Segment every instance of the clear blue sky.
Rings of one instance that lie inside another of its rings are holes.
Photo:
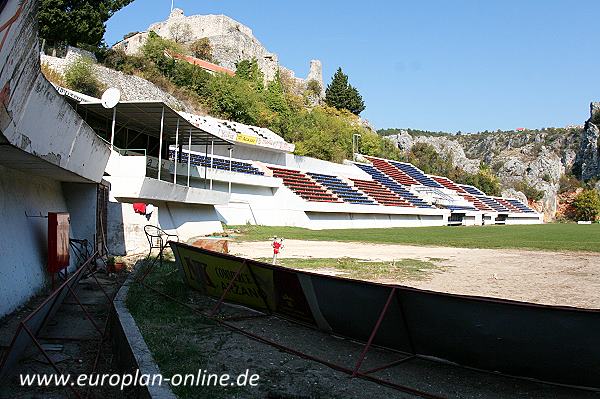
[[[322,59],[326,85],[339,65],[349,75],[351,83],[359,89],[368,107],[363,114],[376,128],[405,127],[453,132],[557,126],[582,123],[588,117],[589,101],[600,100],[600,52],[598,48],[598,19],[600,15],[600,0],[584,0],[420,1],[369,1],[314,0],[294,1],[269,0],[175,0],[175,6],[183,9],[186,14],[225,14],[252,28],[256,37],[271,51],[277,53],[282,64],[294,70],[298,76],[306,76],[310,59]],[[108,23],[106,41],[111,45],[128,32],[146,29],[152,23],[166,19],[170,10],[170,0],[137,0],[117,13]]]

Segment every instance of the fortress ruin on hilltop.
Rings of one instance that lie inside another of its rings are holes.
[[[183,10],[176,8],[171,13],[167,20],[150,25],[146,31],[137,33],[117,43],[112,47],[123,49],[127,54],[132,55],[137,54],[146,41],[149,33],[152,31],[162,37],[186,44],[191,43],[199,39],[208,38],[211,46],[213,60],[221,66],[232,70],[236,70],[236,64],[241,61],[255,58],[267,81],[272,80],[278,71],[282,74],[294,80],[299,89],[305,89],[308,82],[315,79],[323,89],[322,65],[320,60],[311,60],[308,76],[304,79],[295,77],[295,73],[279,64],[278,56],[267,50],[253,34],[252,29],[225,15],[199,15],[185,16]]]

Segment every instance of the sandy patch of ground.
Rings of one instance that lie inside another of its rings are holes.
[[[348,257],[369,260],[390,261],[396,259],[416,259],[435,262],[445,269],[421,281],[401,281],[379,280],[379,282],[394,283],[431,290],[459,294],[485,296],[545,304],[571,306],[600,309],[600,256],[596,253],[568,252],[553,252],[499,249],[478,249],[357,243],[292,240],[286,240],[284,248],[280,257],[301,258],[333,258]],[[251,258],[263,258],[272,256],[272,249],[269,241],[263,242],[230,242],[230,253]]]

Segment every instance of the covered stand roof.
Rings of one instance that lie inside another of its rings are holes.
[[[213,142],[215,146],[234,146],[233,142],[221,138],[193,125],[180,114],[162,102],[156,101],[123,101],[116,104],[116,123],[127,128],[158,138],[160,137],[162,112],[164,108],[164,121],[163,138],[168,142],[175,142],[178,123],[179,123],[179,135],[180,141],[187,143],[190,131],[192,136],[192,145],[209,145]],[[109,120],[113,119],[113,109],[104,108],[100,102],[82,102],[77,106],[84,109],[88,112]]]

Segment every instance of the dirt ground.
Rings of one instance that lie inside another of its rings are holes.
[[[381,398],[414,399],[422,396],[398,390],[359,378],[355,378],[317,362],[285,352],[198,317],[196,325],[190,329],[178,323],[181,317],[175,317],[174,325],[146,323],[135,317],[144,336],[157,333],[157,327],[166,329],[168,344],[177,359],[181,350],[202,354],[203,359],[194,365],[213,373],[226,373],[236,375],[247,370],[260,376],[258,386],[239,388],[211,388],[201,387],[175,391],[179,398],[244,399],[343,399]],[[411,358],[406,355],[371,347],[360,370],[365,371],[402,359],[403,363],[370,374],[375,377],[444,398],[463,399],[600,399],[600,394],[581,390],[549,385],[533,381],[502,376],[495,373],[487,373],[421,358]],[[362,344],[326,333],[276,317],[260,317],[230,322],[237,327],[283,345],[346,368],[353,369],[363,348]],[[188,302],[193,303],[195,308],[209,311],[216,301],[190,290]],[[220,316],[227,317],[253,315],[252,311],[241,307],[224,304],[220,311]],[[148,291],[149,298],[156,304],[165,298],[156,296],[153,291]]]
[[[499,249],[477,249],[337,242],[290,240],[286,240],[280,258],[335,258],[348,257],[369,260],[391,261],[395,259],[415,259],[433,262],[441,266],[439,271],[422,280],[377,280],[386,283],[394,283],[431,290],[459,294],[485,296],[551,305],[558,305],[600,309],[600,256],[596,253],[574,252],[553,252]],[[230,242],[230,253],[251,258],[270,258],[272,254],[271,242],[267,241],[261,242]],[[330,274],[330,270],[321,271]]]
[[[38,335],[39,342],[45,347],[53,347],[48,353],[63,373],[75,376],[84,373],[90,373],[96,358],[99,342],[99,333],[85,316],[75,299],[68,295],[52,320],[51,319]],[[0,383],[0,399],[27,399],[31,398],[60,399],[75,397],[73,393],[63,387],[30,387],[20,386],[18,374],[55,374],[54,370],[33,344],[28,349],[20,363],[7,379]],[[108,300],[92,278],[83,278],[76,288],[78,299],[89,313],[99,328],[103,329],[110,307]],[[45,299],[49,292],[45,292],[29,300],[28,304],[0,321],[0,351],[8,348],[19,323]],[[110,340],[106,339],[103,344],[96,370],[99,374],[116,372]],[[121,274],[108,276],[98,272],[97,279],[111,298],[127,276],[123,271]],[[126,392],[107,386],[90,391],[90,398],[124,398],[133,397],[134,393]],[[83,396],[87,391],[83,388],[78,388],[78,394]]]

